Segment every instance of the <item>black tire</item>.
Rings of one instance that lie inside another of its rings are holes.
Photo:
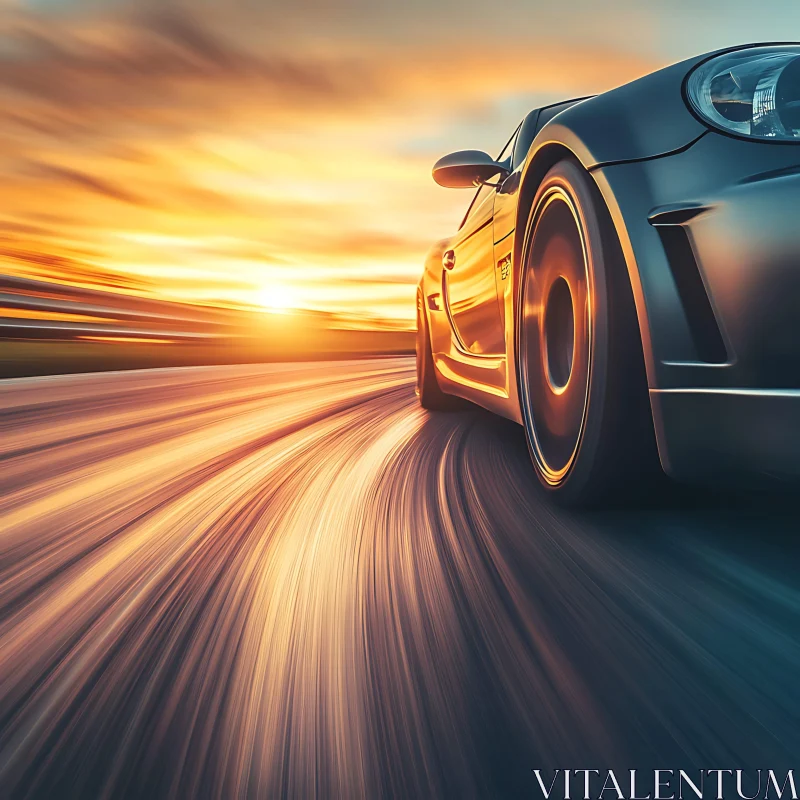
[[[540,483],[562,504],[577,506],[599,505],[639,499],[639,492],[662,475],[657,455],[641,341],[629,277],[608,211],[593,180],[580,165],[567,159],[555,165],[545,177],[532,203],[524,240],[517,332],[517,367],[522,415],[530,454]]]
[[[455,410],[463,407],[463,403],[458,399],[443,392],[439,386],[436,375],[426,314],[422,306],[422,298],[418,294],[417,301],[416,369],[417,380],[416,385],[416,392],[422,407],[431,410]]]

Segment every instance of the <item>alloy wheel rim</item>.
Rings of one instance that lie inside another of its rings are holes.
[[[525,252],[523,282],[521,294],[520,377],[521,404],[531,451],[541,477],[549,485],[554,487],[563,483],[573,466],[583,437],[587,413],[592,356],[592,308],[591,281],[585,226],[578,206],[564,186],[556,185],[545,192],[538,204],[530,225]]]

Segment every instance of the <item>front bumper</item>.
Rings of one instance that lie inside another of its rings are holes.
[[[800,480],[800,389],[760,390],[752,389],[672,389],[651,391],[660,457],[666,473],[679,481],[709,485],[769,486],[781,481],[794,482]]]
[[[665,471],[678,480],[702,484],[749,485],[800,480],[800,177],[800,146],[743,141],[710,132],[684,152],[644,162],[610,166],[593,172],[608,203],[628,265],[639,317],[659,451]]]

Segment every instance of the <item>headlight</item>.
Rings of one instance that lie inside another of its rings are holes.
[[[690,74],[686,87],[689,100],[695,111],[710,124],[725,131],[749,137],[786,141],[800,141],[800,45],[749,48],[722,55],[703,63]]]

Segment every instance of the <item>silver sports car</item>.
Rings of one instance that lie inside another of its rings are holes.
[[[466,399],[523,424],[537,477],[558,499],[584,505],[625,491],[660,468],[680,480],[706,484],[800,478],[800,43],[740,46],[693,58],[597,96],[531,110],[496,157],[474,150],[449,154],[434,165],[433,178],[447,188],[477,188],[459,230],[430,249],[417,293],[418,336],[417,355],[418,393],[423,407],[442,410]]]

